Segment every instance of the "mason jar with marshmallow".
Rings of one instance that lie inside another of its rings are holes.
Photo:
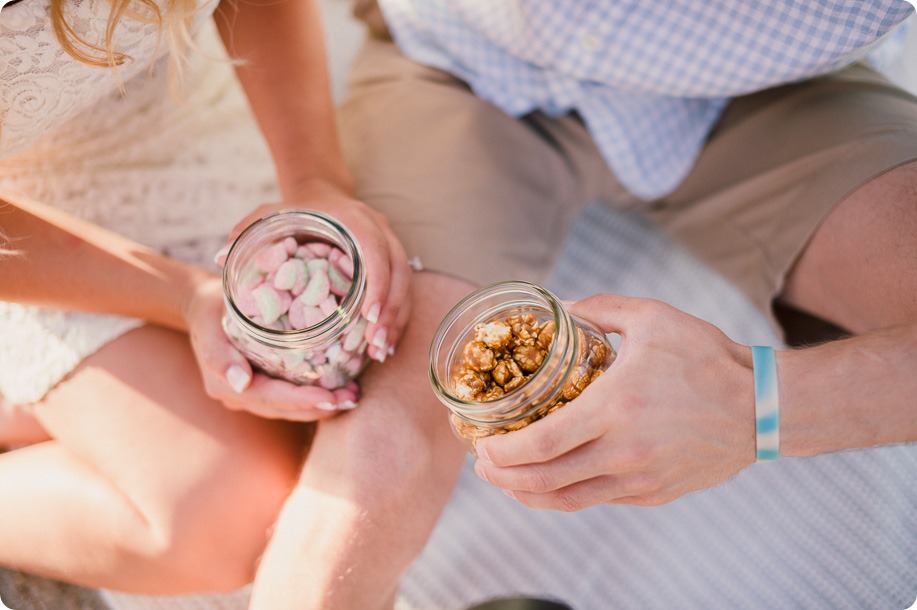
[[[305,385],[316,385],[331,390],[344,387],[361,373],[368,361],[366,334],[367,319],[360,313],[366,288],[365,268],[361,249],[349,230],[329,215],[310,210],[288,210],[265,216],[246,228],[230,246],[223,269],[223,289],[225,308],[223,327],[228,337],[256,368],[269,375]]]

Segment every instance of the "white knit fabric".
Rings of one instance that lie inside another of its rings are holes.
[[[24,196],[111,229],[180,260],[207,267],[233,225],[257,205],[276,198],[271,160],[208,15],[215,5],[211,1],[201,8],[198,50],[192,50],[180,99],[169,97],[165,57],[158,58],[151,78],[148,74],[157,42],[150,25],[123,18],[115,44],[135,58],[119,71],[126,94],[118,93],[119,82],[109,70],[83,64],[63,53],[50,28],[47,0],[29,0],[3,9],[0,15],[0,124],[0,196]],[[83,359],[116,336],[142,323],[138,320],[67,312],[53,312],[0,301],[0,394],[13,402],[28,403],[39,399]],[[82,0],[73,3],[74,27],[91,40],[97,39],[111,6],[104,0]]]

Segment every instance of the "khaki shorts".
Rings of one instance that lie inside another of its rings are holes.
[[[672,195],[656,201],[640,201],[625,191],[607,168],[587,131],[575,114],[553,120],[537,112],[517,120],[474,96],[465,83],[445,73],[407,60],[389,40],[370,38],[355,60],[348,97],[340,111],[342,138],[360,198],[387,215],[410,256],[419,256],[427,269],[461,277],[478,284],[510,279],[543,282],[549,274],[574,218],[585,204],[600,200],[618,208],[643,210],[652,222],[742,289],[776,325],[771,308],[789,270],[821,221],[845,196],[875,176],[917,158],[917,100],[865,66],[857,65],[837,74],[736,99],[727,108],[690,175]]]

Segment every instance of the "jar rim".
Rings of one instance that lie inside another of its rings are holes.
[[[222,280],[224,300],[231,315],[260,341],[268,345],[280,346],[289,343],[302,343],[304,332],[313,340],[320,342],[328,335],[336,333],[361,303],[365,289],[365,275],[362,251],[355,237],[349,229],[334,217],[323,212],[301,208],[286,208],[269,213],[255,220],[242,230],[230,245],[222,271]],[[287,219],[300,219],[319,224],[333,235],[340,237],[341,245],[327,235],[319,234],[343,249],[352,260],[354,269],[351,285],[346,295],[342,297],[335,311],[313,326],[301,329],[277,329],[266,327],[255,322],[240,310],[234,297],[232,285],[234,269],[240,246],[250,239],[253,233],[273,224],[282,224]]]
[[[512,417],[502,418],[498,421],[476,418],[484,417],[519,407],[518,400],[528,386],[528,382],[498,398],[487,401],[469,401],[455,396],[449,386],[441,380],[437,369],[438,357],[443,353],[444,343],[451,330],[458,323],[468,307],[502,290],[515,290],[530,297],[537,296],[542,300],[543,309],[551,313],[558,330],[570,337],[569,345],[561,346],[558,340],[553,341],[541,365],[532,376],[538,375],[549,362],[563,361],[571,348],[576,353],[578,339],[571,316],[562,305],[559,298],[547,289],[523,280],[509,280],[482,287],[463,298],[446,314],[436,331],[430,348],[428,373],[435,393],[455,415],[466,421],[478,425],[502,425],[527,417],[528,409]],[[448,347],[449,352],[445,359],[451,368],[459,342],[458,337],[467,337],[469,332],[477,324],[493,319],[496,313],[522,305],[521,300],[503,302],[480,313],[462,324],[454,344]],[[571,370],[564,370],[558,386],[563,386]],[[564,354],[557,354],[563,346]]]

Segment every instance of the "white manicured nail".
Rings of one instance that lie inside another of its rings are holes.
[[[380,328],[375,334],[373,338],[372,344],[379,349],[384,351],[386,346],[387,330],[384,328]]]
[[[214,263],[220,266],[223,266],[226,258],[230,249],[231,245],[227,244],[220,249],[214,256]]]
[[[226,380],[236,393],[242,393],[251,381],[251,376],[247,371],[237,364],[233,364],[226,370]]]
[[[321,402],[314,405],[319,409],[327,411],[332,411],[338,409],[333,403],[327,402]]]
[[[366,315],[366,319],[372,324],[378,323],[379,314],[380,316],[381,307],[379,303],[374,303],[370,308]]]

